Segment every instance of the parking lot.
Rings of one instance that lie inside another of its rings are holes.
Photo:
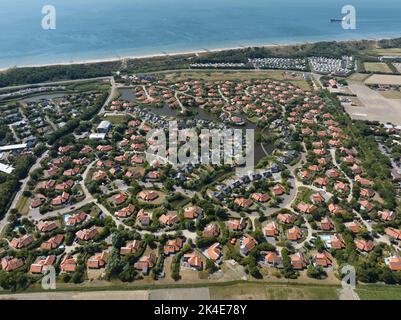
[[[352,92],[357,95],[359,100],[363,106],[353,106],[349,105],[345,106],[346,111],[348,112],[353,119],[362,120],[376,120],[384,123],[389,122],[397,125],[401,125],[401,99],[386,99],[379,93],[369,88],[365,84],[349,82],[349,87]]]

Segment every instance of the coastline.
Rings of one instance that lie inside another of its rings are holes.
[[[38,64],[21,65],[21,66],[0,68],[0,72],[6,71],[10,69],[32,68],[54,66],[72,65],[89,64],[93,64],[109,62],[114,62],[123,60],[128,59],[142,59],[164,57],[176,56],[195,55],[211,52],[220,52],[230,50],[238,50],[246,48],[255,47],[276,47],[296,45],[306,44],[311,42],[297,43],[273,44],[250,46],[246,46],[228,47],[212,49],[208,50],[209,51],[203,50],[179,51],[174,52],[142,54],[143,55],[130,55],[112,58],[87,59],[83,60],[66,62],[61,62]],[[320,41],[316,41],[315,43],[322,42]]]
[[[95,64],[120,61],[124,60],[145,59],[165,57],[175,57],[179,56],[192,55],[196,56],[200,54],[220,52],[231,50],[239,50],[247,48],[269,48],[280,47],[297,46],[311,44],[315,44],[323,42],[341,42],[370,41],[376,41],[396,39],[398,37],[394,36],[394,37],[369,38],[347,39],[318,40],[312,41],[304,41],[280,43],[260,44],[239,46],[218,48],[207,50],[206,49],[200,50],[187,50],[172,52],[165,52],[136,55],[130,55],[112,58],[87,59],[75,61],[63,62],[63,61],[51,63],[44,63],[30,64],[11,67],[0,67],[0,72],[4,72],[11,69],[34,68],[57,66],[82,65],[83,64]],[[401,32],[399,36],[401,38]]]

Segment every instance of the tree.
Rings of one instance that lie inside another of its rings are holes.
[[[24,273],[20,272],[10,272],[12,273],[1,272],[0,275],[0,286],[4,289],[14,292],[18,290],[26,289],[32,282],[33,281],[31,277]]]
[[[386,267],[383,271],[380,278],[381,278],[381,280],[387,284],[396,284],[397,282],[396,278],[394,274],[390,269]]]
[[[297,278],[297,274],[293,269],[291,264],[291,260],[289,256],[289,253],[287,248],[283,248],[281,254],[282,252],[283,264],[283,268],[282,273],[286,279],[287,278],[293,279]]]
[[[206,259],[206,263],[205,268],[209,273],[210,274],[211,274],[217,271],[218,269],[214,262],[212,260],[208,259]]]
[[[88,191],[92,194],[98,193],[99,189],[98,184],[94,181],[90,181],[89,183],[88,181],[87,187]]]
[[[322,279],[328,276],[326,272],[320,265],[314,266],[312,264],[310,265],[309,265],[307,269],[307,273],[308,277],[314,278],[317,279]]]
[[[121,281],[126,282],[131,282],[135,279],[136,273],[136,271],[127,264],[126,264],[123,271],[120,273],[118,277]]]
[[[322,253],[325,249],[325,244],[321,238],[319,237],[316,238],[315,246],[319,253]]]
[[[113,248],[108,259],[108,261],[106,269],[106,278],[110,280],[111,279],[118,277],[119,274],[123,271],[126,264],[122,261],[121,261],[118,249],[117,248]]]

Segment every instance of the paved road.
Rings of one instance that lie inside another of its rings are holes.
[[[17,89],[21,89],[34,86],[45,86],[50,85],[65,84],[79,82],[84,82],[96,80],[105,80],[113,78],[109,76],[110,77],[103,77],[89,78],[72,80],[68,80],[52,82],[45,82],[33,84],[22,85],[18,86],[14,86],[4,87],[0,89],[0,90],[4,91],[12,89],[12,90]]]
[[[395,162],[393,158],[388,152],[386,148],[383,144],[384,143],[378,142],[378,146],[380,151],[389,159],[392,165],[392,168],[398,171],[400,168],[396,162]]]
[[[86,188],[84,182],[90,170],[96,161],[96,160],[91,163],[88,166],[84,172],[82,176],[82,180],[79,183],[84,193],[85,197],[85,199],[72,205],[73,207],[78,208],[90,203],[96,201]],[[43,219],[43,217],[53,217],[66,214],[71,212],[71,205],[68,205],[70,206],[64,208],[48,212],[44,215],[40,214],[39,210],[35,210],[30,212],[29,217],[37,221]]]
[[[90,163],[84,172],[82,176],[82,180],[80,181],[80,185],[82,189],[85,196],[85,200],[82,201],[93,202],[101,209],[101,211],[107,215],[111,216],[115,223],[116,223],[117,227],[121,225],[127,227],[125,224],[114,215],[104,206],[100,203],[93,196],[86,187],[85,183],[86,179],[87,181],[88,175],[93,166],[97,161],[98,160],[94,160],[94,161]]]
[[[46,115],[45,118],[45,119],[50,126],[51,126],[54,131],[58,130],[57,124],[56,126],[53,121],[49,118],[50,117]]]
[[[301,242],[294,245],[293,247],[297,250],[301,249],[303,247],[305,243],[309,242],[311,239],[313,234],[313,230],[311,226],[308,221],[305,220],[305,222],[307,229],[307,235],[304,241]]]
[[[179,92],[177,91],[176,90],[174,96],[177,101],[178,105],[179,104],[181,111],[181,113],[185,113],[187,109],[184,107],[180,99],[179,98]]]
[[[111,87],[110,93],[108,97],[102,107],[98,114],[100,115],[105,113],[105,109],[111,102],[111,101],[115,96],[116,91],[117,89],[114,77],[110,77],[107,79],[110,79]]]
[[[218,87],[218,91],[221,96],[226,103],[230,103],[229,99],[222,93],[220,86]]]
[[[39,168],[41,160],[43,160],[47,156],[48,152],[47,150],[36,162],[31,168],[28,174],[27,178],[21,181],[22,184],[20,189],[15,196],[11,205],[9,209],[6,214],[0,222],[0,232],[2,231],[7,222],[11,209],[15,208],[24,190],[29,179],[29,176],[32,171]],[[109,79],[112,87],[110,93],[101,110],[100,113],[104,111],[105,107],[109,104],[114,96],[116,88],[114,77],[101,77],[84,79],[60,81],[56,82],[43,83],[33,84],[36,86],[52,84],[62,84],[80,82],[84,82],[94,80],[104,80]],[[69,208],[64,208],[64,209],[48,213],[46,216],[52,216],[69,212]],[[9,87],[1,88],[4,89],[16,89],[29,87],[34,85],[26,85]],[[83,205],[94,200],[89,197],[86,197],[85,200],[76,205]],[[42,216],[35,211],[33,214],[33,219],[40,219]],[[81,186],[85,184],[82,182]]]
[[[9,124],[8,126],[11,131],[16,142],[19,143],[20,141],[20,140],[17,135],[14,129],[14,128],[13,124]]]
[[[335,153],[336,149],[330,149],[330,152],[332,157],[332,161],[333,163],[337,168],[346,178],[347,179],[350,186],[349,194],[347,198],[347,202],[350,203],[353,197],[353,188],[354,184],[352,179],[342,170],[340,166],[337,162],[335,157]]]

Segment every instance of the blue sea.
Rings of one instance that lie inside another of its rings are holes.
[[[401,36],[401,0],[191,0],[0,0],[0,67],[5,67],[112,58],[153,54],[208,50],[242,46],[307,42],[311,41],[384,38]],[[352,4],[356,9],[356,30],[343,30],[340,23],[330,23],[330,18],[340,18],[342,6]],[[43,30],[41,24],[43,16],[41,8],[46,5],[53,5],[56,10],[56,30]]]

